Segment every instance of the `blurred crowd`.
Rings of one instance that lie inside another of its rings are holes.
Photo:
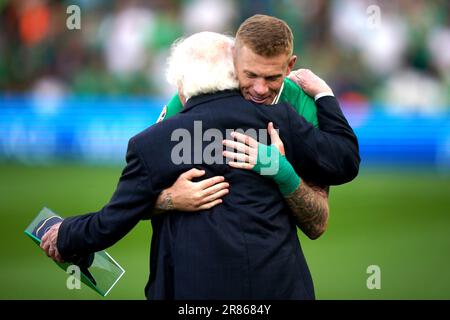
[[[165,62],[171,43],[181,36],[204,30],[221,32],[233,35],[241,22],[250,15],[261,13],[277,16],[288,22],[295,35],[295,52],[299,58],[296,67],[310,68],[329,83],[343,102],[373,103],[388,107],[393,112],[434,114],[450,110],[450,2],[446,0],[427,1],[423,0],[329,0],[314,1],[302,0],[83,0],[60,1],[44,0],[0,0],[0,94],[23,93],[34,93],[50,95],[81,94],[109,94],[170,96],[175,90],[165,82]],[[72,12],[66,11],[71,4],[80,7],[80,29],[68,29],[68,19],[75,19]]]

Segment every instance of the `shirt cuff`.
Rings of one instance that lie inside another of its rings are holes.
[[[320,98],[326,96],[333,96],[335,95],[331,92],[323,92],[321,93],[320,93],[316,95],[315,94],[314,100],[316,101]]]

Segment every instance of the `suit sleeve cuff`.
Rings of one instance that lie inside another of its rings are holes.
[[[327,96],[333,96],[335,95],[331,92],[324,92],[320,93],[314,96],[314,100],[316,101],[322,97]]]
[[[76,256],[67,252],[71,250],[68,248],[67,227],[71,218],[68,218],[64,219],[59,228],[58,233],[56,245],[59,252],[61,256],[66,262],[71,262],[74,258]]]

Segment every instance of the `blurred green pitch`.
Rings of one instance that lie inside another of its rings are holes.
[[[353,182],[343,186],[332,188],[330,196],[331,215],[328,231],[319,240],[311,241],[301,234],[302,245],[314,279],[317,299],[450,299],[450,178],[429,172],[381,170],[364,172]],[[67,290],[66,285],[67,275],[61,270],[23,234],[23,230],[43,206],[47,206],[64,217],[98,210],[108,201],[114,190],[121,171],[120,167],[110,167],[71,165],[32,167],[10,164],[1,164],[0,172],[0,299],[104,299],[82,284],[82,290]],[[148,275],[148,265],[151,230],[149,221],[143,221],[133,231],[107,251],[125,268],[126,273],[106,299],[144,299],[144,288]],[[366,288],[367,268],[371,265],[378,265],[381,269],[381,290],[370,290]]]

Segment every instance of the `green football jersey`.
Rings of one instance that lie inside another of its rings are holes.
[[[274,103],[287,102],[295,109],[297,113],[305,118],[305,119],[316,127],[318,127],[317,111],[314,99],[309,96],[298,86],[294,82],[287,78],[285,78],[280,92],[274,101]],[[167,119],[181,111],[183,107],[177,93],[172,98],[164,108],[157,122]]]

